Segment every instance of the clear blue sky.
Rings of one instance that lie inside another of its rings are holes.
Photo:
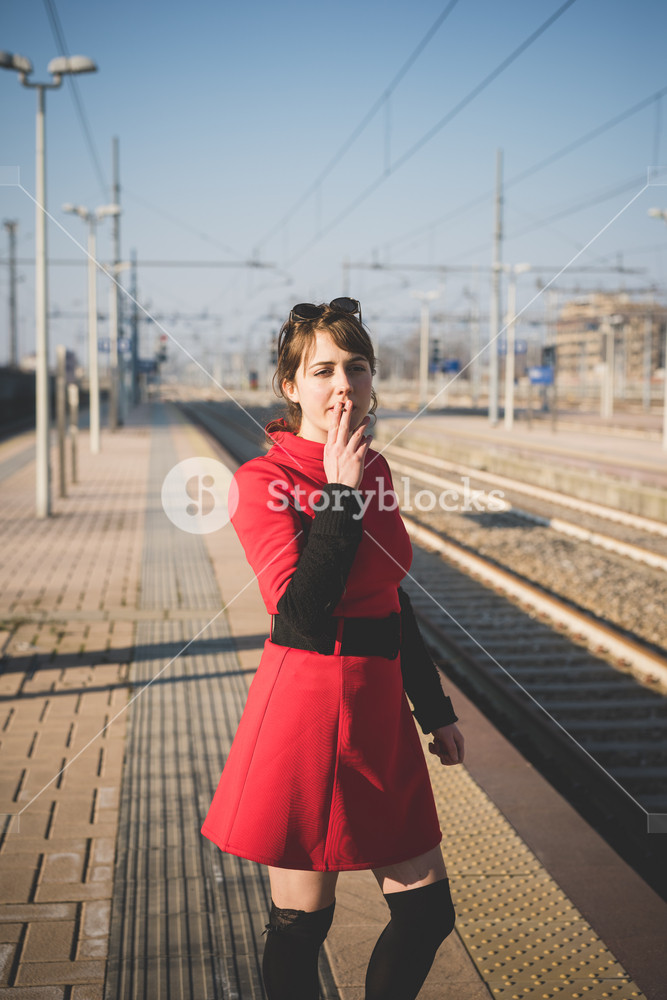
[[[341,291],[343,260],[489,267],[492,258],[493,190],[496,148],[503,148],[507,181],[666,86],[667,5],[661,0],[578,0],[497,78],[401,166],[400,159],[562,5],[558,0],[459,0],[382,107],[319,187],[296,212],[291,211],[385,90],[447,5],[446,0],[361,0],[234,3],[193,0],[186,4],[54,0],[70,53],[93,57],[100,72],[78,78],[78,88],[105,180],[99,179],[68,86],[47,95],[48,209],[81,243],[86,241],[84,223],[60,211],[64,201],[94,206],[110,201],[112,135],[120,141],[123,255],[174,260],[244,260],[256,256],[278,267],[268,270],[139,269],[139,298],[159,315],[208,311],[220,319],[206,323],[164,320],[167,327],[196,353],[223,343],[262,345],[294,301],[330,299]],[[667,95],[506,191],[504,261],[551,265],[538,276],[545,282],[612,219],[644,185],[649,166],[667,162]],[[644,276],[562,276],[560,289],[624,282],[628,289],[666,281],[667,227],[646,215],[651,206],[667,207],[667,187],[653,187],[641,194],[577,261],[580,266],[616,262],[648,270]],[[438,287],[434,273],[354,271],[350,285],[380,338],[406,332],[419,307],[409,291]],[[22,186],[34,193],[35,94],[21,87],[13,72],[1,71],[2,165],[19,167]],[[30,57],[41,80],[50,59],[60,53],[43,0],[4,0],[0,47]],[[85,270],[53,266],[50,271],[50,307],[74,313],[85,311]],[[19,257],[30,258],[34,251],[34,207],[25,193],[8,185],[0,187],[1,217],[19,219]],[[32,349],[32,268],[23,267],[19,296],[22,350]],[[475,284],[471,275],[446,278],[442,303],[453,311],[466,308],[464,289]],[[81,341],[85,317],[52,321],[52,343]],[[0,360],[7,352],[7,267],[0,268]],[[78,257],[79,250],[51,224],[49,253],[54,257]],[[535,275],[520,279],[519,305],[535,293]],[[100,229],[99,256],[109,258],[108,224]],[[487,278],[479,278],[482,312],[488,309]],[[375,181],[378,186],[352,212],[344,213]],[[476,207],[454,214],[474,199],[487,195]]]

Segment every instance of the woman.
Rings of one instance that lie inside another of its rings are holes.
[[[426,978],[438,947],[454,926],[454,912],[440,846],[441,836],[425,760],[405,693],[424,732],[434,734],[430,749],[447,766],[463,761],[463,743],[455,715],[419,633],[410,602],[399,586],[411,563],[411,545],[398,511],[386,460],[370,448],[369,423],[376,404],[372,383],[376,359],[356,299],[340,298],[327,305],[296,305],[281,330],[275,382],[287,404],[287,417],[266,427],[274,446],[266,454],[243,465],[235,475],[239,500],[232,520],[260,586],[273,625],[241,721],[202,832],[224,850],[269,866],[272,906],[262,967],[268,1000],[318,1000],[317,953],[332,923],[338,872],[372,868],[388,904],[391,918],[372,952],[366,979],[366,1000],[413,1000]]]

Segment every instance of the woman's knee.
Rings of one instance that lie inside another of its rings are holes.
[[[315,911],[308,911],[278,907],[272,902],[267,929],[269,936],[274,935],[318,947],[323,943],[332,924],[335,906],[335,901],[328,906]]]
[[[438,845],[427,852],[411,859],[388,866],[374,869],[373,873],[384,894],[391,894],[395,892],[408,891],[408,887],[419,887],[447,878],[447,873],[441,849]]]
[[[270,867],[268,869],[271,886],[271,899],[278,907],[297,909],[309,912],[320,910],[328,906],[334,901],[338,876],[339,872],[326,872],[295,870]]]
[[[451,895],[448,878],[444,878],[432,883],[412,889],[384,894],[391,913],[391,922],[399,927],[402,933],[437,948],[453,930],[455,923],[455,911]]]
[[[262,972],[268,1000],[316,1000],[319,995],[318,984],[318,957],[321,946],[326,937],[333,918],[334,903],[317,911],[280,908],[272,901],[266,941],[262,962]]]

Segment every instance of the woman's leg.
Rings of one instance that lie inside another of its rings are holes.
[[[426,854],[406,862],[376,870],[374,874],[380,885],[390,910],[391,918],[377,942],[371,957],[366,976],[366,1000],[415,1000],[430,970],[438,948],[454,927],[455,916],[441,849],[437,847]]]
[[[268,1000],[318,1000],[318,958],[321,945],[326,937],[333,918],[337,872],[296,871],[269,867],[272,902],[263,961],[263,976]]]

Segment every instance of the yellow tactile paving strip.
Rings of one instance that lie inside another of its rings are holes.
[[[591,1000],[610,998],[617,1000],[645,1000],[645,996],[521,838],[464,767],[445,768],[426,750],[432,781],[445,838],[443,844],[457,915],[457,930],[492,996],[504,1000]]]

